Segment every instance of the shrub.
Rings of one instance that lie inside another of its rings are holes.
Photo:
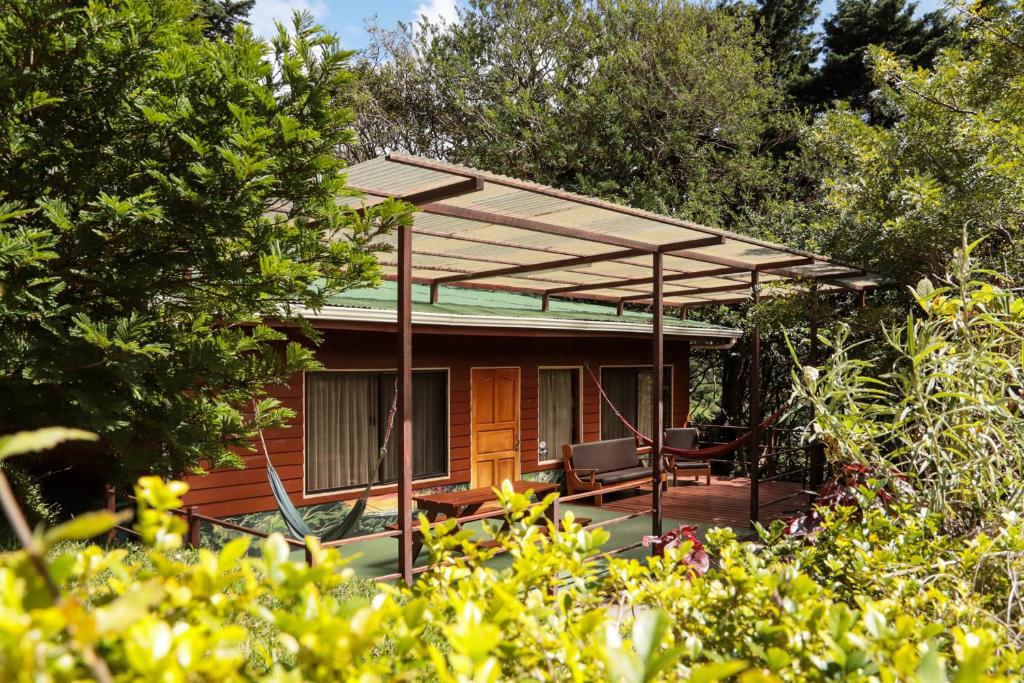
[[[868,505],[856,516],[849,507],[825,514],[819,543],[811,547],[776,530],[764,552],[723,529],[709,533],[708,547],[715,560],[703,576],[684,560],[695,547],[687,540],[646,561],[600,558],[606,531],[584,532],[567,514],[564,531],[542,522],[543,506],[531,506],[525,496],[502,492],[508,531],[497,534],[498,546],[479,545],[450,524],[426,539],[435,564],[412,588],[382,586],[372,591],[354,580],[337,553],[309,541],[316,567],[293,562],[283,538],[273,535],[251,556],[247,538],[229,542],[220,552],[180,550],[184,523],[167,511],[178,505],[187,485],[151,477],[139,480],[136,528],[145,546],[137,551],[67,544],[105,531],[118,520],[107,512],[85,515],[26,539],[26,549],[0,556],[0,677],[5,680],[154,679],[166,680],[419,680],[464,681],[531,680],[714,681],[736,676],[742,681],[873,681],[1010,680],[1024,673],[1024,661],[1006,621],[1021,622],[1015,579],[1001,568],[1007,559],[1020,566],[1024,526],[1014,517],[962,547],[929,542],[936,527],[933,513]],[[32,447],[32,438],[22,435],[0,443],[0,457]],[[511,554],[512,564],[501,570],[487,563],[500,548]]]
[[[822,371],[808,367],[797,379],[797,396],[814,406],[816,416],[812,426],[815,438],[825,442],[832,462],[857,463],[887,471],[893,469],[905,477],[920,503],[943,516],[943,523],[949,531],[967,531],[1007,508],[1018,510],[1024,500],[1024,431],[1021,390],[1024,385],[1024,299],[1015,294],[1000,275],[975,269],[971,256],[974,244],[965,246],[953,264],[946,282],[938,288],[924,279],[914,294],[924,316],[909,316],[906,324],[886,331],[885,338],[896,359],[890,369],[877,368],[870,360],[858,358],[843,329],[832,344],[833,357]]]

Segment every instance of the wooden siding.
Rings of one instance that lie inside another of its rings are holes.
[[[414,482],[415,489],[465,483],[470,479],[470,372],[473,367],[517,367],[521,369],[520,414],[521,472],[526,473],[561,467],[561,462],[538,463],[537,432],[538,368],[548,366],[580,366],[586,361],[596,373],[601,365],[650,365],[650,340],[582,337],[568,338],[442,334],[417,334],[413,342],[415,368],[449,370],[449,476]],[[266,479],[266,470],[262,453],[244,453],[246,469],[221,469],[186,478],[192,488],[184,503],[200,505],[203,513],[219,517],[273,509],[275,504]],[[356,498],[362,489],[307,496],[304,491],[303,466],[303,375],[294,376],[288,385],[270,388],[268,392],[297,413],[287,429],[268,430],[265,435],[271,458],[294,503],[299,506]],[[316,354],[327,370],[394,370],[395,335],[385,332],[324,329],[324,338]],[[689,411],[689,346],[687,341],[665,340],[665,359],[673,369],[673,425],[683,425]],[[585,442],[599,439],[601,400],[596,387],[584,370],[582,374],[582,432]],[[375,487],[375,495],[395,492],[395,485]]]

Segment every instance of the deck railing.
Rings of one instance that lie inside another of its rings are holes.
[[[184,519],[187,525],[186,540],[188,547],[199,548],[201,544],[201,523],[205,523],[231,531],[266,539],[273,533],[202,514],[198,505],[190,505],[180,508],[173,508],[168,511]],[[593,497],[600,493],[614,492],[637,488],[635,483],[626,482],[604,488],[600,491],[589,491],[557,497],[544,515],[551,521],[560,520],[559,508],[562,504]],[[368,541],[389,538],[396,538],[402,534],[401,529],[391,529],[322,543],[321,548],[341,548]],[[589,523],[582,528],[588,530],[610,526],[653,513],[653,507],[607,519]],[[477,521],[504,517],[505,513],[501,507],[456,518],[459,525]],[[315,565],[315,558],[304,540],[296,539],[282,533],[286,543],[291,547],[304,550],[305,562],[310,566]],[[118,498],[115,488],[108,486],[106,490],[106,508],[112,512],[117,512]],[[127,525],[116,525],[108,535],[106,540],[111,543],[118,532],[134,537],[140,535]],[[619,548],[603,552],[601,556],[614,555],[640,547],[642,540]],[[401,578],[401,572],[396,572],[374,577],[373,581],[389,581]],[[414,574],[419,574],[439,565],[428,564],[412,568]],[[433,529],[451,520],[441,520],[427,524],[429,529]],[[137,497],[127,494],[125,500],[137,505]],[[413,531],[418,532],[422,529],[419,521],[413,521]],[[531,509],[540,506],[541,502],[531,503]],[[498,554],[505,551],[499,548]]]

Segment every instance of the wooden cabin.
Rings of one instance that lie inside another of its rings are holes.
[[[298,413],[291,427],[267,435],[269,452],[294,505],[324,503],[356,496],[382,436],[390,394],[397,387],[398,423],[394,455],[377,474],[377,493],[397,492],[400,577],[411,583],[414,560],[413,499],[417,488],[465,485],[479,488],[506,478],[538,477],[558,468],[562,442],[624,436],[622,428],[601,405],[583,366],[592,367],[625,417],[652,437],[652,481],[649,509],[653,535],[661,534],[663,514],[661,478],[663,427],[682,424],[688,410],[688,363],[695,345],[731,345],[740,332],[691,322],[671,311],[760,300],[804,282],[817,294],[867,292],[881,281],[857,267],[767,241],[475,169],[407,155],[389,154],[348,168],[348,186],[362,194],[338,199],[357,213],[392,196],[418,207],[411,223],[386,237],[393,249],[380,260],[387,286],[370,291],[349,292],[321,311],[300,311],[326,334],[318,353],[325,367],[272,390]],[[261,454],[246,456],[247,468],[194,477],[186,504],[201,506],[203,514],[221,516],[274,508]],[[751,329],[751,425],[760,425],[759,334]],[[750,519],[758,519],[758,463],[750,469]]]
[[[618,316],[616,307],[578,301],[551,301],[547,311],[538,295],[442,287],[438,303],[431,305],[429,287],[416,285],[413,292],[414,490],[458,485],[487,486],[504,479],[534,478],[561,468],[562,444],[626,436],[623,426],[602,401],[585,365],[596,374],[616,405],[636,425],[651,425],[651,314],[625,311]],[[324,369],[296,375],[288,385],[270,391],[297,414],[289,428],[265,433],[273,463],[297,507],[349,499],[362,495],[367,472],[377,454],[393,396],[395,376],[395,283],[386,281],[380,288],[348,291],[312,318],[324,338],[316,351]],[[245,454],[246,470],[224,469],[187,479],[192,489],[185,502],[200,506],[204,514],[220,517],[275,509],[262,453]],[[691,347],[729,348],[742,333],[676,317],[665,317],[665,425],[682,425],[689,414],[689,368]],[[395,493],[396,458],[389,458],[378,474],[374,494]]]

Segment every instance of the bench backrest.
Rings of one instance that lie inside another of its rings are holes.
[[[670,428],[665,431],[665,445],[671,448],[686,450],[697,450],[699,434],[697,428]]]
[[[571,463],[573,468],[582,469],[594,469],[600,472],[606,472],[638,466],[639,462],[636,443],[633,437],[622,438],[571,445]]]

